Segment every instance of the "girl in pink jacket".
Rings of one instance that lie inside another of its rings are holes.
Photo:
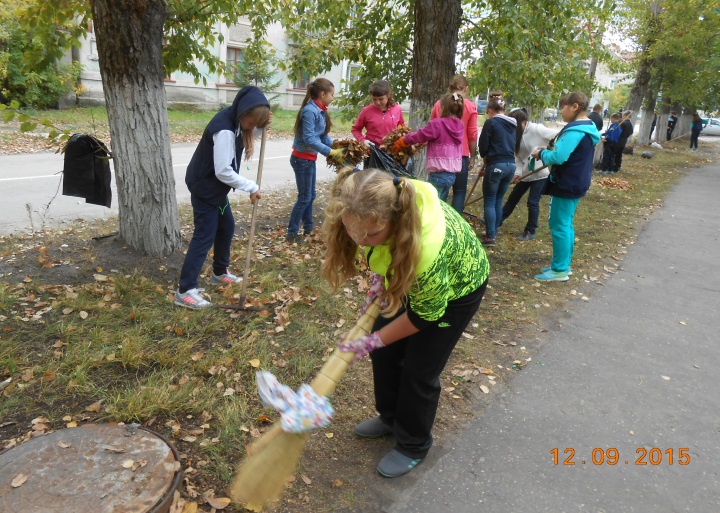
[[[400,150],[405,146],[427,142],[426,165],[430,183],[434,185],[441,200],[446,201],[455,180],[456,174],[460,173],[462,168],[463,145],[462,145],[465,129],[462,120],[464,109],[464,97],[458,93],[445,94],[441,99],[441,112],[440,117],[429,121],[428,125],[417,131],[406,135],[395,142],[396,150]]]
[[[391,88],[386,80],[379,80],[371,83],[370,92],[372,99],[371,104],[363,108],[351,130],[354,137],[368,145],[379,145],[385,136],[399,127],[406,125],[403,116],[400,106],[394,101]]]

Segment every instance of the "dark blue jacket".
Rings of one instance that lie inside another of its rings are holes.
[[[554,196],[571,199],[583,197],[589,189],[591,182],[594,151],[594,147],[600,140],[600,134],[593,121],[588,119],[568,123],[555,140],[553,149],[543,150],[540,154],[541,159],[545,164],[552,165],[545,193]]]
[[[698,134],[702,131],[704,127],[702,120],[702,119],[697,121],[693,121],[691,125],[691,132],[694,134]]]
[[[517,123],[515,119],[501,114],[498,114],[493,117],[486,120],[484,124],[479,138],[478,145],[479,152],[482,158],[486,159],[488,166],[501,163],[515,163],[515,147],[517,132]]]
[[[214,116],[205,129],[200,142],[187,168],[185,180],[188,188],[192,195],[209,204],[219,206],[223,204],[231,188],[216,178],[213,151],[214,146],[213,135],[218,132],[225,130],[235,133],[235,157],[231,167],[238,173],[244,147],[242,139],[242,132],[239,127],[239,119],[244,113],[257,106],[270,106],[265,96],[256,86],[245,86],[237,94],[231,106],[223,109]]]

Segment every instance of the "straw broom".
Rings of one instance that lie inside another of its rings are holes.
[[[229,489],[229,494],[233,501],[243,504],[245,508],[259,513],[267,503],[279,498],[288,479],[294,472],[310,433],[289,433],[282,430],[278,422],[247,449],[247,456],[238,469]],[[320,370],[310,385],[320,396],[331,396],[340,380],[347,370],[354,356],[354,352],[344,352],[336,349]],[[380,307],[376,299],[367,309],[348,334],[347,340],[355,340],[369,333],[380,311]]]

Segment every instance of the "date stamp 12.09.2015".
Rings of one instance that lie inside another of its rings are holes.
[[[620,451],[615,447],[603,448],[594,448],[584,457],[573,448],[569,447],[564,449],[554,448],[550,451],[554,465],[587,465],[607,465],[612,466],[620,464],[625,465],[652,466],[677,464],[682,466],[689,465],[691,461],[691,457],[689,453],[689,448],[666,449],[638,447],[631,457],[626,456],[622,457]]]

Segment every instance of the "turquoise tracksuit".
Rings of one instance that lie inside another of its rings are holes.
[[[600,140],[600,134],[592,120],[580,120],[569,123],[556,138],[554,148],[543,150],[540,155],[542,161],[551,166],[546,193],[551,195],[549,214],[549,227],[552,236],[553,246],[552,270],[558,272],[567,272],[571,264],[575,237],[573,222],[578,202],[586,193],[591,184],[594,147]]]

